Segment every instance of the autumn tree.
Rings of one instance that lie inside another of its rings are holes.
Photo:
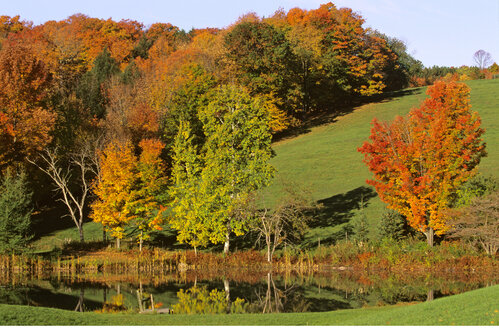
[[[163,165],[160,156],[164,146],[160,141],[151,139],[145,139],[140,142],[141,153],[138,159],[135,155],[131,142],[121,143],[116,141],[112,142],[105,148],[100,157],[100,179],[94,184],[94,192],[98,198],[91,206],[93,211],[90,215],[94,221],[102,224],[116,239],[117,249],[120,245],[120,241],[125,235],[125,229],[129,227],[137,232],[136,236],[141,250],[143,241],[149,239],[151,231],[162,229],[165,194],[166,179]]]
[[[276,98],[275,102],[280,108],[290,111],[294,110],[296,106],[288,101],[290,99],[287,94],[291,91],[292,77],[290,73],[294,58],[294,54],[291,50],[289,41],[287,41],[283,32],[264,22],[242,22],[233,27],[231,31],[225,35],[224,40],[228,58],[233,61],[238,71],[237,77],[241,84],[248,88],[253,95],[271,95]]]
[[[131,216],[130,223],[133,229],[138,231],[139,250],[142,250],[143,241],[149,239],[151,231],[157,231],[162,230],[162,225],[165,221],[163,215],[166,208],[167,195],[166,191],[167,179],[163,162],[161,158],[161,153],[164,148],[164,144],[158,140],[152,139],[145,139],[140,142],[141,153],[136,164],[137,176],[137,182],[130,194],[130,199],[125,207],[125,212],[129,212]]]
[[[172,161],[173,165],[171,178],[172,184],[169,190],[171,201],[172,214],[169,219],[170,226],[178,232],[177,240],[182,243],[187,243],[191,245],[197,253],[197,247],[208,245],[211,232],[209,221],[210,214],[207,210],[207,197],[204,193],[206,189],[201,180],[202,162],[198,148],[194,142],[189,122],[181,121],[172,151],[173,155]]]
[[[320,64],[319,89],[328,90],[325,98],[318,103],[324,106],[328,102],[342,100],[354,95],[368,96],[381,93],[386,86],[385,80],[386,70],[392,62],[396,61],[396,56],[387,46],[386,41],[373,34],[369,30],[362,27],[364,20],[359,14],[355,13],[349,8],[338,8],[332,3],[322,4],[318,9],[307,11],[295,8],[288,12],[286,19],[292,26],[301,27],[313,26],[316,30],[320,31]],[[315,94],[314,99],[321,95]]]
[[[127,63],[130,58],[133,50],[143,34],[143,25],[137,21],[129,20],[123,20],[116,22],[111,19],[103,20],[105,19],[92,18],[82,14],[75,14],[63,21],[63,28],[67,30],[74,42],[76,50],[76,57],[85,71],[89,70],[95,60],[103,50],[107,48],[112,58],[119,63]]]
[[[19,40],[13,39],[4,43],[0,53],[0,169],[17,161],[21,161],[27,156],[35,154],[51,141],[51,132],[54,126],[56,116],[54,112],[46,107],[47,93],[50,86],[51,76],[43,62],[36,57],[30,46]]]
[[[487,69],[492,73],[499,73],[499,65],[495,62]]]
[[[130,195],[135,184],[136,174],[135,167],[136,161],[131,143],[121,144],[112,141],[103,151],[100,155],[100,169],[101,175],[99,180],[97,180],[93,188],[93,192],[99,198],[91,204],[92,211],[91,218],[96,222],[101,223],[106,230],[111,232],[111,236],[116,237],[116,247],[120,248],[120,241],[124,236],[124,230],[130,219],[130,213],[126,211],[126,206],[130,199]]]
[[[268,163],[271,156],[271,137],[268,124],[269,116],[260,99],[252,99],[243,89],[233,86],[223,86],[218,89],[209,103],[199,113],[206,139],[202,147],[195,147],[189,125],[182,123],[175,141],[173,171],[173,184],[171,195],[173,199],[172,208],[175,214],[172,224],[180,231],[179,239],[196,247],[206,245],[208,240],[215,244],[224,242],[224,253],[228,253],[231,234],[241,235],[249,228],[250,216],[247,210],[248,201],[251,193],[269,184],[275,170]]]
[[[21,21],[19,15],[13,17],[2,15],[0,18],[0,48],[3,41],[8,38],[9,34],[18,33],[28,28],[31,28],[31,24],[25,21]]]
[[[440,235],[448,231],[449,227],[445,213],[457,188],[474,175],[481,158],[485,155],[485,145],[481,137],[484,131],[480,126],[481,122],[477,113],[472,111],[469,102],[469,89],[465,84],[438,82],[427,90],[429,96],[420,107],[412,110],[406,118],[398,117],[391,123],[384,123],[373,119],[370,140],[365,142],[359,149],[365,156],[364,161],[374,175],[374,179],[366,181],[375,187],[382,201],[388,204],[388,207],[397,211],[404,216],[412,227],[425,234],[429,245],[433,245],[434,233]]]
[[[126,83],[123,79],[124,73],[120,76],[118,75],[111,78],[108,82],[108,102],[106,108],[106,115],[102,125],[109,139],[117,139],[125,141],[131,138],[132,144],[139,144],[140,140],[154,138],[159,135],[160,123],[160,117],[159,113],[148,105],[146,93],[144,90],[144,81],[139,77],[131,83]]]
[[[408,87],[411,78],[421,73],[424,67],[421,61],[417,60],[410,54],[408,52],[407,44],[403,41],[394,37],[391,37],[378,31],[374,31],[370,34],[385,40],[387,46],[397,57],[397,59],[388,62],[386,67],[384,80],[385,80],[386,87],[385,91],[399,90]]]

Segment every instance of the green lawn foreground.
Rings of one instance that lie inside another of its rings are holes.
[[[82,313],[55,309],[10,305],[0,305],[0,325],[7,325],[497,325],[499,318],[499,285],[489,287],[414,305],[400,305],[316,313],[249,314],[213,315],[117,314]]]

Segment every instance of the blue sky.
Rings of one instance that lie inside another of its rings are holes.
[[[374,28],[388,35],[404,40],[413,56],[422,61],[425,66],[439,65],[444,66],[473,65],[472,56],[475,51],[482,49],[490,53],[495,61],[499,62],[499,0],[416,0],[338,0],[332,2],[339,7],[349,7],[363,16],[366,21],[365,26]],[[210,27],[224,27],[234,22],[242,14],[252,11],[261,16],[268,16],[281,7],[286,10],[295,7],[314,9],[326,1],[310,0],[254,0],[250,1],[230,0],[92,0],[81,1],[60,0],[0,0],[0,15],[14,16],[18,14],[24,19],[39,24],[49,20],[61,20],[75,13],[82,13],[92,17],[136,20],[148,25],[157,22],[169,22],[184,29]]]

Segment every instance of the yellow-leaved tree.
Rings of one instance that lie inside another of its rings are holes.
[[[141,249],[143,241],[148,239],[151,231],[160,230],[163,219],[162,214],[165,208],[161,205],[165,202],[166,195],[163,194],[167,181],[160,155],[164,146],[160,141],[153,139],[145,139],[140,142],[141,153],[139,157],[135,156],[132,144],[128,142],[123,144],[112,142],[104,149],[100,156],[101,174],[94,186],[94,192],[98,198],[91,206],[93,210],[91,216],[94,221],[102,224],[106,230],[111,232],[111,236],[115,237],[117,241],[117,248],[119,248],[120,240],[125,236],[125,228],[129,227],[137,238]]]

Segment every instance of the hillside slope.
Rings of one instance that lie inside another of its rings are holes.
[[[265,191],[265,200],[268,205],[273,204],[280,195],[284,181],[293,181],[311,191],[313,199],[323,204],[320,217],[312,223],[313,230],[308,234],[306,244],[314,245],[320,237],[322,243],[343,237],[345,224],[355,216],[362,201],[367,204],[365,211],[373,233],[385,206],[379,199],[374,190],[365,181],[372,176],[366,166],[362,161],[363,157],[357,150],[370,134],[371,122],[374,117],[383,120],[393,120],[396,115],[406,115],[412,107],[417,107],[426,96],[426,88],[404,90],[394,95],[399,95],[381,102],[367,104],[356,108],[350,113],[340,117],[335,122],[311,128],[308,133],[273,144],[276,156],[272,161],[278,172],[274,184]],[[471,88],[471,101],[473,110],[478,111],[482,119],[482,123],[486,130],[485,139],[487,143],[488,157],[482,160],[479,171],[485,174],[498,175],[499,154],[497,150],[499,146],[499,80],[481,80],[466,82]]]

